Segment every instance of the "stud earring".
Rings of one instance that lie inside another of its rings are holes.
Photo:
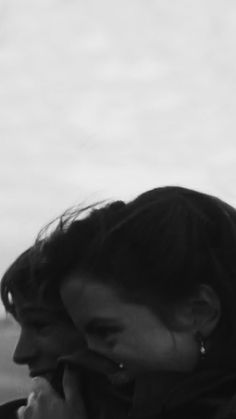
[[[203,338],[203,337],[200,332],[197,332],[195,336],[196,340],[197,341],[199,345],[200,359],[203,360],[205,359],[207,350],[206,349],[205,342]]]
[[[119,363],[118,366],[119,369],[122,370],[124,369],[124,364],[123,363]]]

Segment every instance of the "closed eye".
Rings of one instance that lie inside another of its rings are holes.
[[[42,321],[36,321],[30,320],[32,321],[28,321],[24,322],[24,326],[30,328],[30,329],[34,329],[38,331],[42,331],[51,326],[51,324],[50,322]]]
[[[109,337],[122,331],[122,328],[117,326],[117,327],[100,326],[96,326],[96,327],[90,329],[87,333],[87,334],[95,336],[99,338],[105,339]]]

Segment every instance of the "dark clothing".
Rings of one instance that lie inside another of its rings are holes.
[[[198,372],[193,375],[171,374],[153,374],[136,382],[132,404],[129,413],[129,417],[133,419],[232,419],[236,419],[236,373],[227,373],[222,371],[204,372]]]
[[[171,373],[154,373],[138,378],[135,383],[121,387],[112,386],[108,380],[100,374],[86,374],[84,399],[89,413],[88,415],[89,419],[236,419],[236,372],[222,370],[214,371],[198,371],[193,374]]]
[[[193,374],[169,373],[153,373],[140,378],[133,384],[121,388],[112,386],[106,379],[101,381],[101,377],[93,382],[94,388],[93,392],[90,382],[90,400],[87,398],[90,413],[88,419],[236,419],[236,372],[216,371],[197,372]]]
[[[121,388],[112,387],[105,378],[95,377],[93,383],[88,380],[90,390],[86,402],[89,414],[89,419],[236,419],[236,373],[221,371],[215,371],[213,372],[201,372],[191,375],[160,373],[143,377],[136,381],[135,385],[131,385]],[[18,408],[26,403],[26,399],[20,399],[0,406],[0,419],[16,419],[16,412]]]
[[[133,388],[131,388],[131,395],[125,387],[123,391],[115,389],[105,377],[100,375],[94,374],[87,374],[84,380],[84,385],[83,398],[89,419],[124,419],[128,417],[129,408],[130,408],[132,392]]]
[[[19,400],[14,400],[4,404],[0,405],[0,419],[17,419],[17,411],[19,407],[24,405],[27,403],[27,399],[17,399]]]

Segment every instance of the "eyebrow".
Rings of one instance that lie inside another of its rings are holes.
[[[45,318],[50,317],[50,318],[55,317],[53,318],[57,319],[60,317],[60,313],[52,311],[48,309],[42,308],[43,309],[33,307],[31,306],[23,306],[19,311],[20,315],[23,316],[28,317],[28,316],[32,317],[36,316],[41,318]]]
[[[24,307],[20,309],[20,312],[25,315],[29,315],[27,314],[34,315],[40,315],[42,316],[52,313],[50,310],[43,309],[30,307]]]

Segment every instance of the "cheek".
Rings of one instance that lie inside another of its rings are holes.
[[[37,345],[40,346],[42,352],[43,352],[48,355],[53,356],[59,356],[63,353],[67,346],[71,343],[67,340],[67,336],[65,334],[61,333],[58,331],[53,330],[49,331],[49,329],[47,332],[43,333],[38,333],[36,338],[37,340]]]
[[[105,355],[109,352],[111,351],[111,344],[110,344],[104,339],[98,338],[94,336],[87,335],[86,337],[85,335],[86,343],[86,344],[89,350],[94,351],[101,354]]]
[[[40,346],[41,352],[47,356],[57,356],[60,351],[60,345],[58,341],[51,335],[50,337],[48,336],[38,336],[37,339],[37,344],[39,348]]]
[[[126,333],[118,337],[115,341],[111,349],[113,355],[119,358],[123,358],[129,360],[140,360],[148,362],[159,357],[162,361],[173,349],[173,341],[169,334],[160,337],[158,333],[156,336],[154,332],[150,333],[144,330],[141,334],[139,330],[132,330],[132,333]]]
[[[114,359],[118,359],[119,360],[125,357],[125,358],[134,356],[134,352],[135,353],[137,349],[135,345],[133,343],[131,338],[125,335],[120,335],[115,338],[115,337],[107,342],[107,347],[110,353]]]
[[[52,336],[51,343],[51,345],[55,348],[57,348],[57,352],[61,355],[61,353],[66,354],[70,354],[76,351],[85,347],[85,342],[81,335],[74,332],[63,329],[59,329],[55,331],[54,332]]]

